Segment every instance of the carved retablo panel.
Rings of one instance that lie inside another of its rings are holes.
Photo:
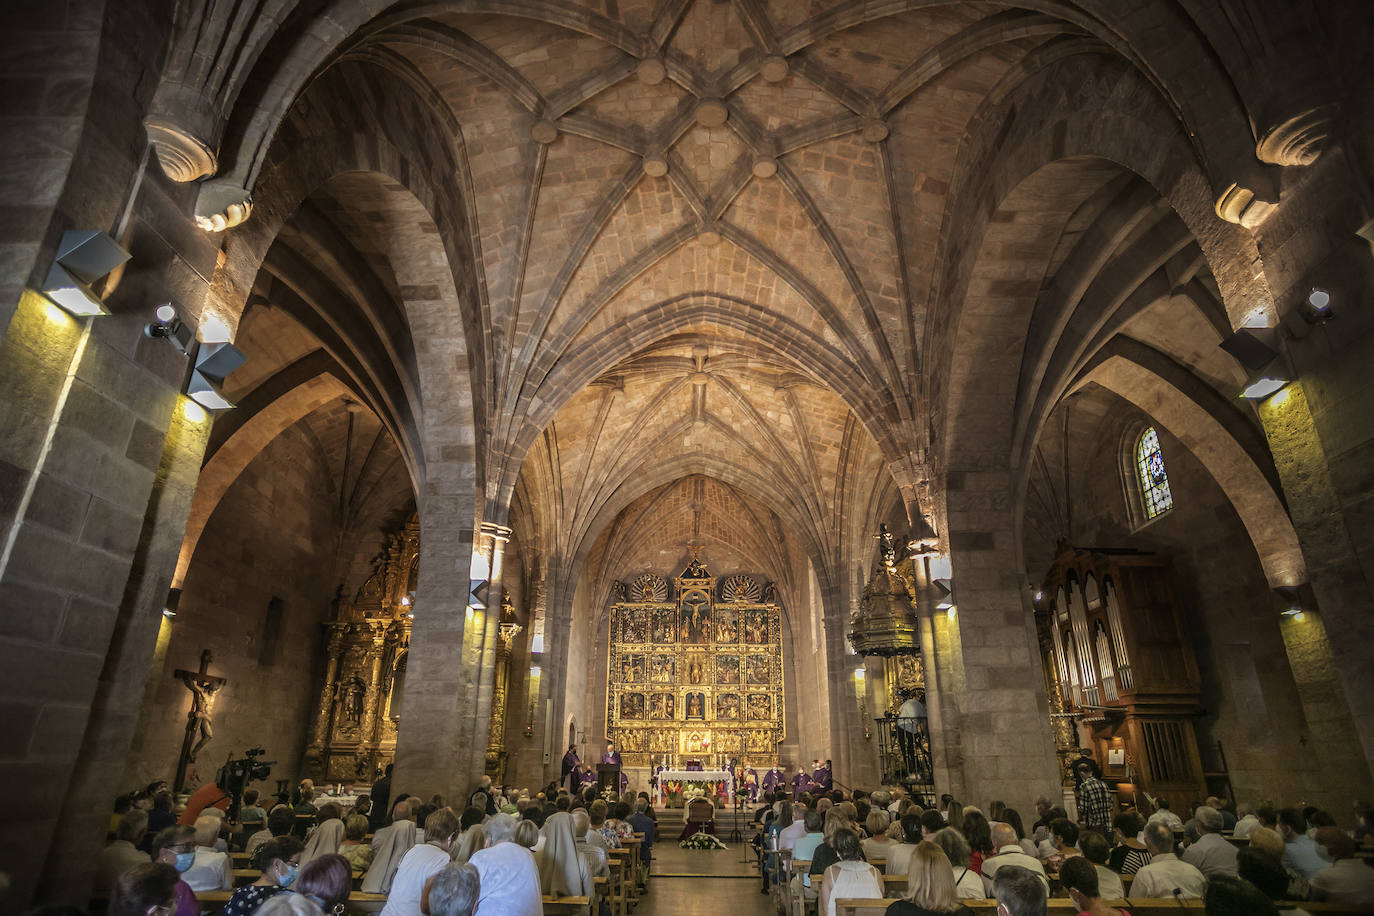
[[[696,560],[669,586],[664,576],[643,575],[623,591],[627,598],[611,606],[607,710],[610,737],[620,748],[625,765],[649,765],[662,757],[702,759],[704,763],[725,757],[744,757],[755,767],[775,763],[777,745],[784,737],[784,699],[781,648],[781,608],[770,600],[776,592],[749,575],[731,575],[720,583]]]

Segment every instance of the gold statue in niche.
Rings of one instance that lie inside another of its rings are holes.
[[[694,654],[689,657],[688,664],[688,683],[695,685],[701,684],[703,679],[703,667],[702,656],[699,654]]]

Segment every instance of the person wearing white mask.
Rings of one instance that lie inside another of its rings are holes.
[[[273,896],[291,887],[297,877],[302,856],[303,844],[298,838],[287,835],[273,838],[260,847],[257,857],[261,870],[260,876],[257,880],[234,891],[224,908],[224,916],[249,916],[257,911],[260,906]]]

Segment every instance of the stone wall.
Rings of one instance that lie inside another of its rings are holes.
[[[316,449],[299,425],[284,432],[253,460],[216,508],[189,568],[179,611],[174,620],[162,670],[155,671],[125,779],[131,785],[174,776],[189,706],[189,691],[172,676],[175,669],[196,670],[203,648],[215,654],[209,672],[229,679],[215,703],[215,736],[196,763],[200,781],[209,781],[229,753],[238,756],[248,747],[263,745],[274,765],[271,779],[297,777],[307,737],[308,714],[316,698],[322,660],[321,623],[330,617],[336,527],[326,474]]]

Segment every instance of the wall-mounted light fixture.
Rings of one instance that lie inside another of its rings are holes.
[[[246,362],[248,357],[230,343],[199,344],[195,349],[194,366],[187,384],[186,394],[198,403],[210,410],[228,409],[235,406],[223,393],[222,386],[226,377]]]
[[[163,618],[171,620],[176,617],[179,607],[179,603],[183,589],[176,587],[169,589],[162,611]]]
[[[1305,621],[1307,612],[1315,609],[1316,604],[1314,595],[1309,584],[1294,586],[1280,586],[1272,589],[1281,616],[1300,622]]]
[[[1291,375],[1283,365],[1278,345],[1277,330],[1270,328],[1242,327],[1220,343],[1220,347],[1238,361],[1247,371],[1247,380],[1238,396],[1250,400],[1262,400],[1271,396],[1291,382]]]
[[[195,342],[195,335],[193,330],[180,320],[176,309],[170,302],[160,305],[155,311],[156,320],[144,326],[144,335],[151,339],[165,339],[182,354],[186,354]]]
[[[95,230],[65,231],[59,242],[56,258],[45,279],[42,292],[53,302],[73,316],[86,317],[109,314],[102,301],[91,288],[93,284],[110,273],[132,257],[107,234]]]
[[[932,583],[938,590],[941,596],[940,600],[936,605],[936,610],[943,610],[947,611],[954,606],[954,600],[952,595],[953,589],[953,582],[952,578],[942,578],[931,579]]]

